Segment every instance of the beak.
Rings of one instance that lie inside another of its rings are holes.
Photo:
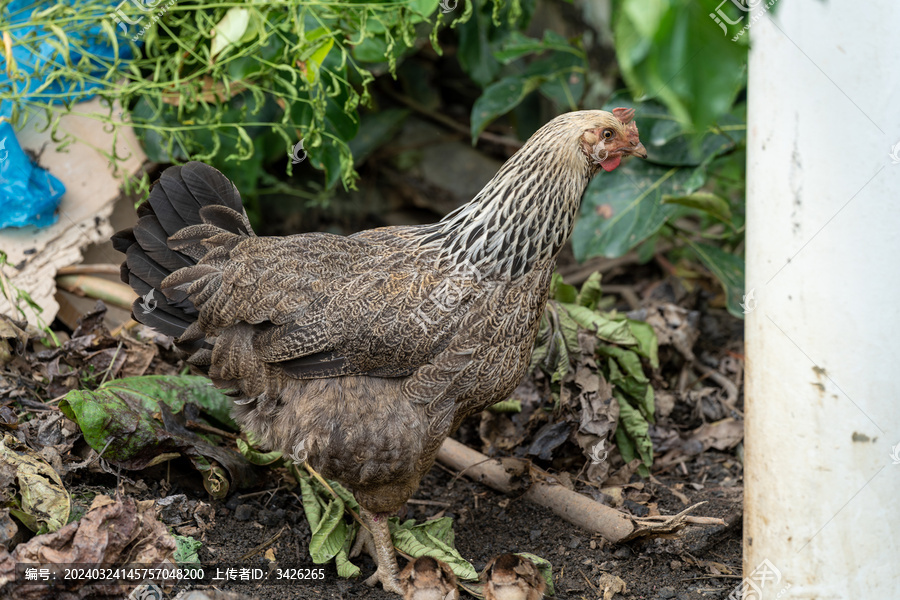
[[[648,155],[646,149],[642,143],[638,142],[635,146],[628,150],[629,153],[633,155],[641,158],[646,159]]]

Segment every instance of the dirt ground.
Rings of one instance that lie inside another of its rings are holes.
[[[706,501],[694,514],[722,518],[726,526],[691,526],[670,539],[639,540],[615,546],[605,543],[601,537],[575,527],[544,508],[520,498],[510,497],[461,477],[436,464],[401,516],[422,521],[435,516],[453,517],[458,551],[480,571],[491,557],[507,552],[530,552],[551,561],[557,599],[604,599],[598,580],[605,573],[620,577],[628,587],[614,598],[641,600],[692,600],[725,598],[741,579],[742,467],[733,455],[710,450],[668,472],[656,473],[648,482],[635,478],[634,487],[656,504],[661,514],[674,514],[695,503]],[[299,500],[299,489],[286,489],[285,480],[273,473],[259,490],[234,494],[224,501],[212,501],[216,519],[200,534],[187,530],[203,543],[199,556],[207,570],[215,563],[267,568],[266,552],[282,566],[315,568],[307,551],[311,534]],[[211,586],[191,585],[190,590],[216,590],[236,592],[255,599],[288,600],[365,598],[391,600],[396,596],[367,586],[361,581],[375,570],[374,562],[365,555],[355,560],[364,573],[359,581],[341,580],[332,565],[325,565],[325,580],[301,584],[235,583]],[[135,481],[145,481],[149,489],[137,496],[158,501],[163,495],[185,494],[190,501],[210,502],[209,496],[189,478],[172,477],[166,485],[166,471],[161,467],[127,474]],[[83,491],[94,493],[114,493],[116,478],[102,475]],[[171,598],[180,590],[169,590],[165,598]],[[640,512],[640,505],[628,503],[632,510]]]

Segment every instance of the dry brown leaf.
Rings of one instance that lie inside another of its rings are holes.
[[[742,420],[738,420],[731,418],[727,418],[713,423],[706,423],[694,431],[688,441],[698,442],[703,445],[703,450],[714,448],[723,452],[736,446],[743,440],[744,434],[744,424]]]
[[[607,573],[602,573],[598,582],[598,586],[602,593],[602,600],[612,600],[617,593],[626,593],[626,582],[617,576]]]
[[[152,502],[139,504],[132,497],[110,502],[108,497],[99,497],[86,515],[79,521],[73,522],[56,532],[37,536],[25,543],[18,545],[12,554],[0,547],[0,597],[12,597],[22,600],[79,600],[83,598],[124,598],[128,591],[117,585],[92,585],[89,580],[74,582],[67,590],[51,589],[45,584],[24,581],[14,582],[15,563],[39,563],[53,571],[53,565],[72,564],[115,564],[122,565],[134,563],[158,565],[171,558],[177,544],[163,524],[156,519]]]

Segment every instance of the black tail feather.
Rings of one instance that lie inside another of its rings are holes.
[[[186,227],[208,223],[203,229],[211,234],[222,233],[253,235],[237,190],[227,178],[215,169],[202,163],[192,162],[167,169],[152,188],[149,199],[138,208],[139,221],[135,227],[118,232],[112,238],[114,249],[127,255],[121,270],[122,280],[130,285],[140,297],[132,305],[132,315],[137,321],[179,339],[197,319],[197,310],[190,301],[184,288],[167,287],[163,295],[162,281],[171,274],[195,266],[206,250],[199,239],[189,252],[180,251],[177,244],[170,244],[169,238]],[[204,351],[212,347],[206,339],[185,340],[184,348],[188,353]],[[205,354],[194,360],[201,365],[207,362]]]
[[[140,219],[138,225],[134,230],[134,236],[138,244],[147,254],[151,258],[170,272],[195,264],[193,260],[169,248],[167,244],[167,234],[154,216],[145,216]]]

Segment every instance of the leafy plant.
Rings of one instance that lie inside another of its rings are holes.
[[[573,251],[579,262],[595,256],[618,257],[638,246],[644,256],[651,256],[660,237],[678,241],[685,252],[706,266],[722,282],[727,294],[727,308],[733,314],[741,316],[740,302],[743,283],[743,261],[719,247],[738,249],[743,241],[744,219],[743,196],[743,169],[746,125],[742,117],[743,105],[720,118],[719,124],[694,139],[661,104],[654,102],[633,103],[625,94],[609,99],[607,106],[632,106],[636,108],[636,120],[648,153],[648,159],[628,161],[616,170],[593,180],[584,195],[580,217],[576,223],[572,238]]]
[[[88,114],[116,132],[125,126],[134,126],[152,159],[161,162],[204,160],[224,170],[244,191],[254,191],[264,164],[287,155],[301,139],[312,166],[325,172],[325,190],[340,182],[352,187],[356,176],[349,144],[359,129],[359,106],[370,102],[369,87],[377,72],[395,73],[399,61],[413,51],[429,30],[434,47],[443,17],[437,10],[439,0],[415,0],[374,3],[333,3],[286,0],[262,5],[234,0],[209,6],[198,2],[157,3],[151,12],[136,3],[122,3],[113,12],[106,0],[68,1],[43,10],[19,9],[2,28],[11,33],[18,56],[43,57],[27,69],[9,69],[13,76],[0,86],[0,101],[10,103],[11,119],[17,123],[41,112],[56,133],[61,115],[72,111],[74,103],[98,94],[107,112]],[[519,0],[494,0],[490,22],[499,27],[501,12],[514,24],[523,18]],[[484,12],[467,8],[455,25],[475,16],[480,23]],[[111,162],[120,160],[113,150],[106,153]]]
[[[746,85],[747,37],[729,36],[726,26],[714,20],[720,4],[715,0],[662,0],[649,4],[640,0],[617,0],[614,4],[614,41],[619,66],[633,102],[624,94],[609,100],[607,106],[636,106],[637,122],[649,154],[648,161],[632,161],[588,188],[573,238],[573,248],[579,261],[594,256],[619,256],[637,246],[643,258],[651,256],[660,237],[676,241],[674,253],[702,263],[723,284],[727,310],[737,317],[744,316],[740,307],[744,276],[743,260],[739,254],[743,244],[744,214],[746,106],[739,99]]]
[[[654,421],[654,391],[644,371],[642,359],[652,368],[658,368],[658,345],[655,333],[650,325],[601,308],[601,296],[600,273],[595,273],[585,282],[580,290],[564,283],[559,275],[555,275],[551,288],[551,298],[542,320],[531,364],[532,369],[539,368],[549,376],[554,394],[558,394],[559,386],[571,369],[572,359],[584,351],[578,337],[579,331],[591,332],[597,339],[595,349],[598,371],[613,387],[613,395],[619,404],[620,416],[616,434],[616,443],[626,463],[638,456],[644,463],[638,472],[646,476],[653,461],[652,443],[648,433],[649,423]]]
[[[72,390],[60,401],[59,406],[64,415],[79,425],[86,442],[106,460],[127,469],[142,469],[184,455],[203,476],[203,485],[211,495],[217,498],[224,498],[233,484],[238,488],[254,481],[252,466],[237,452],[219,447],[220,438],[205,432],[217,430],[207,419],[218,425],[238,429],[230,416],[230,400],[224,393],[210,386],[205,378],[193,376],[145,376],[119,379],[105,383],[94,391]],[[200,425],[204,433],[196,433],[187,428],[183,422],[188,420]]]

